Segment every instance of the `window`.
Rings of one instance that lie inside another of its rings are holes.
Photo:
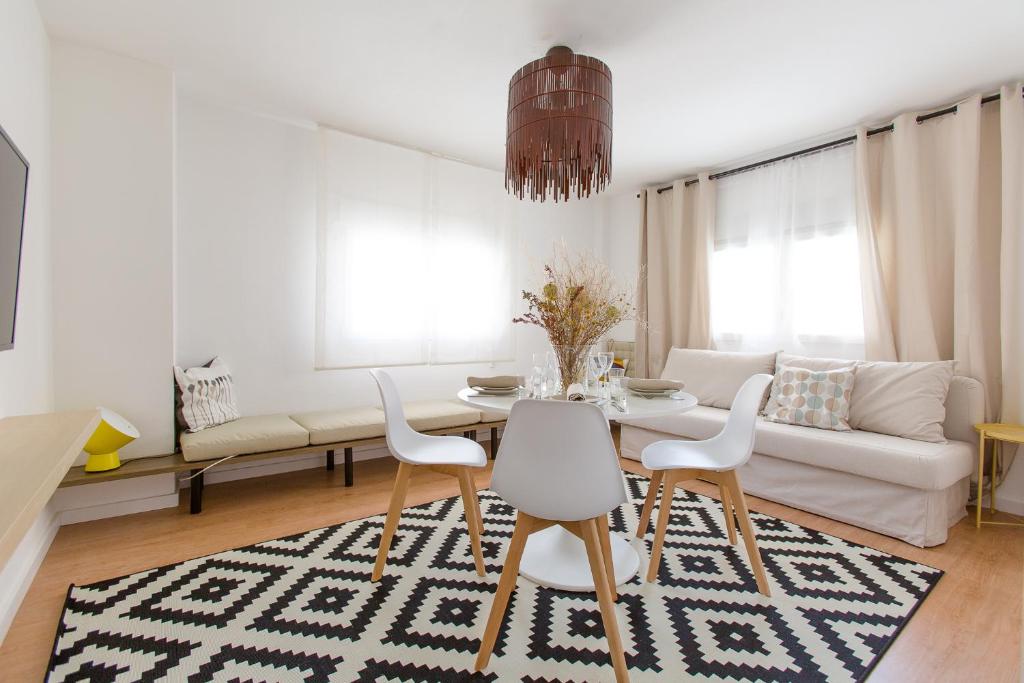
[[[512,359],[512,224],[500,174],[418,152],[322,129],[318,211],[317,368],[331,368],[497,361]]]
[[[855,216],[853,146],[845,146],[787,160],[718,180],[714,251],[712,256],[710,289],[712,334],[717,348],[725,350],[782,350],[810,355],[858,358],[863,356],[863,325]]]

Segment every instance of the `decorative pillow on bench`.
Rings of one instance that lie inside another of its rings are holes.
[[[178,367],[173,368],[181,397],[181,413],[190,433],[239,419],[240,415],[236,404],[232,378],[226,365],[217,357],[205,366],[185,369]]]
[[[765,416],[768,421],[839,431],[851,431],[848,420],[855,377],[855,366],[819,371],[793,366],[783,365],[778,367],[772,392],[772,401],[766,409]]]

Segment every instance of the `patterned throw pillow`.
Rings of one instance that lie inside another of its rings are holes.
[[[765,416],[768,421],[839,431],[851,431],[848,421],[850,402],[855,376],[855,366],[821,371],[817,371],[791,366],[780,366],[777,371],[778,392],[774,403],[767,408]]]
[[[195,432],[238,419],[240,415],[236,404],[232,378],[226,365],[217,357],[206,366],[186,369],[174,367],[174,372],[181,396],[181,412],[190,432]]]

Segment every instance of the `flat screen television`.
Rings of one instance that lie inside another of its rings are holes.
[[[17,301],[29,165],[27,161],[4,130],[0,126],[0,351],[11,349],[14,345]]]

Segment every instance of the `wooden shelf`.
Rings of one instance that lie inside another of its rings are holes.
[[[80,466],[70,468],[59,485],[60,488],[131,478],[148,476],[189,470],[197,467],[196,463],[187,463],[180,453],[140,458],[123,462],[122,466],[117,469],[103,472],[85,472],[84,468]],[[198,466],[204,466],[209,462]]]
[[[54,492],[100,422],[100,410],[92,410],[0,418],[0,568],[7,562]]]

